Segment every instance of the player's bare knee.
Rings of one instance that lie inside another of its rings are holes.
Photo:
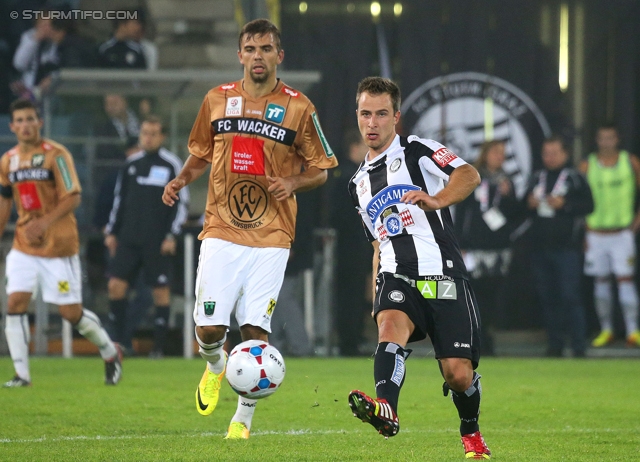
[[[21,292],[16,292],[9,294],[7,302],[7,310],[8,314],[19,314],[26,313],[31,299],[31,293]]]
[[[449,359],[441,360],[443,367],[442,373],[445,380],[451,389],[457,392],[463,392],[471,386],[473,379],[473,370],[470,364],[467,361],[454,359]]]
[[[242,339],[244,341],[254,339],[259,340],[268,341],[268,332],[258,326],[254,326],[249,324],[246,324],[240,327]]]
[[[213,344],[223,339],[226,334],[227,330],[227,326],[196,326],[196,334],[200,340],[206,344]]]
[[[109,279],[108,286],[108,295],[110,300],[120,300],[126,298],[126,293],[128,289],[128,283],[121,279],[113,277]]]
[[[80,320],[82,316],[82,306],[79,304],[74,304],[70,305],[59,305],[59,312],[62,318],[63,318],[69,322],[73,325],[76,325]]]

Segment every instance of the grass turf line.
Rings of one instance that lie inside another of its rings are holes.
[[[33,388],[0,390],[0,460],[265,460],[330,460],[428,460],[439,461],[464,460],[459,438],[457,412],[449,399],[443,397],[437,363],[431,358],[411,358],[407,363],[407,378],[400,399],[401,434],[387,441],[352,416],[345,397],[355,387],[373,394],[372,360],[368,358],[346,359],[285,359],[288,372],[281,390],[268,399],[259,401],[249,441],[224,441],[222,437],[235,410],[237,397],[225,383],[219,405],[212,416],[202,418],[194,408],[194,392],[204,367],[203,360],[168,359],[157,361],[126,359],[123,381],[116,387],[103,386],[103,363],[96,357],[67,360],[59,358],[32,358]],[[496,461],[639,460],[640,441],[640,399],[633,390],[640,377],[638,360],[610,360],[499,359],[489,358],[481,361],[483,393],[481,428]],[[11,361],[3,356],[0,366],[8,379],[12,374]]]

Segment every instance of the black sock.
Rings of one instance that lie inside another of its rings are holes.
[[[166,341],[170,311],[170,306],[155,306],[154,333],[154,344],[153,351],[163,353]]]
[[[406,350],[394,343],[386,342],[380,342],[377,347],[374,362],[374,373],[375,385],[377,397],[386,400],[397,414],[397,409],[400,390],[404,382],[405,376],[405,360],[409,355],[412,350]]]
[[[461,421],[460,430],[461,435],[473,433],[479,430],[478,422],[481,397],[482,390],[480,382],[480,375],[474,372],[472,383],[468,389],[460,393],[451,390],[453,401],[457,409]]]
[[[125,339],[125,335],[127,326],[127,316],[128,300],[127,298],[119,300],[109,300],[110,312],[110,317],[113,325],[112,340],[117,342],[121,342]]]

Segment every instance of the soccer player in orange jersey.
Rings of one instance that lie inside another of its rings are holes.
[[[105,364],[105,384],[116,385],[120,379],[122,371],[119,347],[112,342],[96,314],[82,307],[81,280],[78,231],[74,211],[80,203],[81,190],[72,157],[65,147],[51,140],[40,138],[42,122],[33,103],[27,100],[16,100],[10,107],[11,120],[10,128],[19,143],[0,158],[0,237],[5,230],[14,201],[18,212],[13,245],[6,259],[8,305],[5,332],[16,376],[4,384],[4,387],[19,387],[31,385],[28,353],[30,337],[27,309],[33,293],[39,286],[44,301],[58,305],[61,316],[72,324],[84,336],[98,347]]]
[[[220,384],[225,371],[226,357],[223,347],[233,309],[240,327],[243,340],[256,339],[267,341],[273,312],[283,280],[290,247],[294,237],[297,206],[295,193],[319,187],[327,180],[327,169],[337,166],[337,161],[321,129],[316,109],[306,96],[276,78],[276,71],[284,56],[277,27],[267,20],[259,19],[246,24],[240,32],[238,57],[245,70],[243,79],[213,88],[206,95],[192,129],[189,141],[189,156],[180,174],[166,185],[162,201],[172,206],[178,198],[178,192],[201,175],[211,165],[207,200],[196,286],[195,322],[200,354],[208,363],[196,393],[197,411],[206,416],[212,413],[218,401]],[[239,397],[237,412],[232,418],[227,439],[248,438],[256,401]]]

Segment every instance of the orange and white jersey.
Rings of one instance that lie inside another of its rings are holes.
[[[269,184],[267,177],[286,177],[298,174],[305,168],[316,167],[323,170],[337,166],[337,160],[322,131],[315,107],[305,95],[279,81],[273,91],[265,96],[254,99],[242,89],[242,80],[211,89],[205,97],[190,134],[189,145],[190,154],[212,163],[203,230],[199,238],[218,238],[238,244],[255,247],[274,247],[289,248],[294,238],[297,207],[295,195],[284,201],[276,201],[268,191]]]
[[[73,212],[70,212],[53,223],[46,232],[41,245],[35,246],[28,242],[24,233],[24,227],[30,220],[43,216],[55,208],[61,200],[72,194],[80,193],[81,189],[72,157],[65,147],[51,140],[44,140],[28,153],[22,153],[17,146],[6,152],[0,159],[0,187],[12,189],[13,197],[18,214],[13,245],[13,248],[30,255],[45,257],[63,257],[75,255],[79,252],[79,240],[76,220]]]

